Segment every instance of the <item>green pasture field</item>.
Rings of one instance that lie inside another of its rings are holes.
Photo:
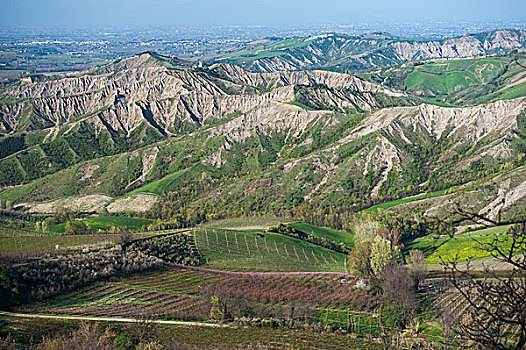
[[[147,192],[145,193],[152,193],[160,195],[168,191],[174,187],[174,183],[176,183],[179,181],[179,177],[185,174],[191,168],[186,168],[169,174],[160,179],[151,182],[137,189],[130,192],[130,194]]]
[[[328,239],[329,241],[333,241],[337,243],[343,242],[347,248],[351,249],[355,246],[354,238],[351,234],[341,231],[329,228],[318,227],[316,226],[301,222],[295,222],[287,225],[292,228],[308,234],[312,234],[319,237],[323,237]]]
[[[316,110],[312,108],[303,104],[303,103],[296,101],[290,101],[292,102],[288,102],[288,104],[293,105],[299,107],[308,111],[314,111]]]
[[[509,229],[511,225],[507,225],[484,229],[458,235],[452,238],[441,238],[435,239],[429,236],[418,238],[411,242],[406,242],[404,250],[408,251],[412,249],[417,249],[421,250],[426,258],[426,262],[432,264],[444,261],[455,261],[458,256],[458,261],[478,260],[492,257],[483,247],[483,243],[491,243],[497,235],[501,236],[501,248],[508,249],[511,245],[511,239],[505,234]],[[523,251],[526,247],[522,247]]]
[[[90,217],[82,220],[84,223],[89,224],[90,227],[96,231],[100,229],[104,231],[109,230],[111,227],[126,228],[133,231],[140,230],[144,226],[151,224],[153,220],[149,219],[138,218],[121,216],[102,216],[98,217]],[[60,223],[62,224],[50,225],[49,228],[49,232],[60,233],[65,233],[65,223]]]
[[[486,83],[493,78],[495,78],[503,68],[509,61],[509,59],[489,58],[481,58],[483,59],[440,61],[426,64],[417,67],[410,73],[406,77],[405,85],[408,90],[413,90],[428,89],[440,94],[448,94],[468,87],[474,84]]]
[[[443,195],[450,193],[450,189],[446,189],[415,196],[403,198],[396,200],[391,201],[378,204],[364,210],[366,212],[375,212],[379,209],[384,209],[384,210],[403,204],[423,199],[435,197]]]

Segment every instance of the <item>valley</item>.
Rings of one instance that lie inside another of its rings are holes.
[[[285,348],[458,349],[473,340],[461,332],[480,299],[484,306],[500,298],[498,283],[520,297],[523,293],[526,205],[526,104],[525,31],[498,30],[438,40],[411,40],[382,33],[357,36],[328,34],[305,38],[268,39],[247,48],[198,61],[167,56],[148,51],[82,70],[46,75],[2,85],[0,95],[0,346],[26,346],[31,349],[51,349],[55,341],[65,344],[87,334],[114,349],[281,349]],[[501,344],[522,342],[524,323],[495,320],[492,312],[480,317]],[[496,296],[489,301],[482,298],[481,285]],[[510,301],[506,313],[517,317]]]

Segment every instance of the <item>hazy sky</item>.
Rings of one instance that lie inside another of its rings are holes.
[[[201,0],[0,0],[0,25],[16,25],[66,27],[156,25],[193,25],[263,24],[340,23],[377,22],[469,21],[510,20],[526,20],[526,0],[359,0]]]

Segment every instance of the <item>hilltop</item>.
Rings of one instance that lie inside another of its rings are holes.
[[[216,214],[262,212],[277,213],[303,205],[321,208],[344,207],[360,210],[374,204],[427,192],[452,191],[454,197],[473,189],[474,181],[483,182],[488,195],[473,202],[473,206],[482,210],[505,191],[512,197],[504,207],[512,216],[522,206],[521,191],[524,179],[525,100],[519,92],[507,101],[497,94],[485,103],[453,108],[426,103],[422,96],[396,84],[380,84],[381,79],[369,75],[362,78],[342,73],[315,70],[309,71],[254,73],[229,64],[203,66],[150,53],[144,53],[84,72],[26,84],[15,84],[1,91],[0,116],[3,127],[0,184],[6,188],[0,197],[33,212],[48,212],[68,201],[84,211],[145,211],[157,201],[156,211],[179,197],[178,210],[193,211],[201,207]],[[461,90],[476,92],[487,83],[481,78]],[[490,75],[495,67],[481,64],[480,72]],[[525,72],[516,66],[513,74],[520,77]],[[170,214],[155,211],[151,214],[169,218]]]
[[[439,59],[454,59],[481,56],[493,54],[506,54],[513,50],[524,48],[526,43],[526,32],[517,30],[496,30],[488,32],[438,40],[415,40],[408,38],[397,37],[382,33],[353,36],[334,33],[305,38],[301,37],[284,39],[274,39],[261,43],[250,45],[241,50],[225,54],[213,59],[217,62],[225,62],[235,64],[255,72],[268,72],[313,69],[323,69],[342,72],[350,72],[358,70],[366,70],[418,60]]]
[[[248,62],[194,62],[147,52],[83,71],[36,77],[5,85],[0,91],[0,290],[0,347],[12,341],[29,345],[86,343],[78,335],[84,334],[109,348],[196,348],[271,347],[349,348],[374,349],[399,344],[414,348],[459,347],[463,340],[450,332],[460,322],[483,319],[482,330],[506,345],[518,340],[517,309],[508,305],[524,305],[523,290],[515,285],[523,261],[525,225],[514,224],[526,220],[526,76],[523,31],[498,31],[433,42],[415,42],[378,33],[359,37],[343,37],[330,34],[314,38],[260,41],[270,52]],[[489,304],[484,290],[465,291],[466,284],[455,284],[456,273],[473,286],[484,286],[496,296]],[[273,50],[306,53],[303,60],[294,55],[294,67],[286,62],[288,54],[272,55]],[[475,308],[470,296],[481,302],[486,315],[473,317]],[[353,73],[332,71],[334,64],[352,66]],[[496,309],[508,309],[505,320],[492,318]],[[444,261],[456,272],[444,271]],[[493,332],[504,324],[506,333]]]

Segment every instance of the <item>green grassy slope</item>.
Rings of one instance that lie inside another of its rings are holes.
[[[148,219],[136,218],[132,217],[112,216],[102,216],[100,217],[90,217],[82,220],[84,223],[89,225],[92,229],[97,230],[108,230],[112,227],[126,228],[130,230],[138,230],[145,226],[149,225],[154,220]],[[65,223],[60,223],[62,224],[50,225],[49,228],[49,232],[61,233],[65,233]]]
[[[429,61],[405,64],[383,69],[379,72],[369,73],[360,76],[366,79],[384,84],[420,97],[427,101],[447,105],[457,105],[476,104],[503,99],[510,99],[526,96],[526,82],[523,78],[526,73],[526,59],[512,55],[508,56],[496,56],[468,59]]]
[[[309,44],[309,40],[305,40],[304,38],[286,38],[288,39],[274,40],[260,44],[251,46],[239,51],[233,52],[217,57],[217,61],[228,60],[228,62],[235,64],[245,64],[261,58],[266,58],[279,56],[287,54],[286,53],[285,49],[305,47]]]
[[[203,229],[194,232],[194,240],[199,251],[207,260],[206,266],[216,269],[239,271],[330,271],[345,272],[346,255],[297,239],[279,234],[266,232],[211,229]],[[263,236],[258,238],[258,234]]]
[[[287,225],[293,228],[308,234],[312,234],[319,237],[323,237],[328,239],[329,241],[333,241],[337,243],[343,242],[347,248],[353,248],[355,243],[352,235],[348,233],[334,229],[328,228],[319,227],[302,222],[295,222]]]
[[[405,83],[406,90],[423,90],[427,89],[438,94],[449,94],[466,88],[474,84],[484,84],[495,78],[511,60],[507,58],[492,58],[462,60],[446,61],[440,61],[419,66],[414,66],[414,69],[408,74]]]
[[[443,261],[454,261],[458,256],[458,261],[463,261],[483,259],[493,257],[487,251],[483,249],[483,244],[493,242],[496,235],[503,235],[510,229],[510,225],[501,226],[478,230],[458,235],[453,238],[442,238],[436,239],[431,236],[427,236],[418,238],[413,241],[405,243],[405,250],[418,249],[423,252],[427,263],[435,264]],[[510,248],[511,243],[511,239],[507,239],[502,242],[502,249]]]
[[[445,189],[443,190],[427,193],[420,195],[403,198],[396,200],[391,201],[378,204],[364,210],[366,212],[375,212],[379,209],[388,209],[396,206],[402,204],[404,204],[423,199],[435,197],[450,193],[451,193],[451,189]]]

